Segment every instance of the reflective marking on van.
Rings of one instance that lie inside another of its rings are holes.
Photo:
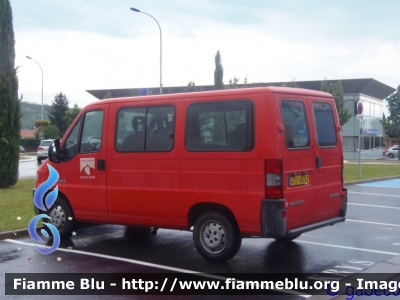
[[[354,192],[348,191],[348,194],[360,194],[367,195],[382,196],[393,197],[400,198],[400,196],[398,195],[394,195],[382,194],[370,193]]]
[[[329,244],[313,242],[305,241],[296,239],[296,244],[297,242],[302,243],[316,245],[328,247],[339,248],[344,249],[361,251],[368,252],[384,254],[391,255],[400,255],[400,253],[397,253],[384,251],[369,249],[352,247],[344,246]]]
[[[352,222],[354,222],[370,224],[379,225],[389,226],[400,227],[400,225],[398,224],[394,224],[382,223],[376,222],[364,221],[348,219],[346,217],[346,223],[347,221]]]
[[[371,205],[367,204],[353,203],[349,203],[349,202],[346,204],[351,205],[365,206],[372,207],[382,208],[395,209],[400,209],[400,207],[393,207],[385,206]]]

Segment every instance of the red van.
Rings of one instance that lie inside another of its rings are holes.
[[[79,222],[123,224],[128,226],[193,230],[194,245],[204,258],[211,261],[224,261],[234,257],[239,250],[242,237],[270,237],[282,242],[291,241],[307,231],[344,221],[347,207],[347,192],[343,184],[343,160],[341,130],[333,97],[326,93],[295,88],[266,87],[216,91],[158,95],[102,100],[86,106],[76,118],[61,141],[56,140],[49,149],[49,158],[38,170],[36,188],[48,178],[48,163],[59,172],[58,198],[50,210],[51,223],[58,228],[62,237],[68,237]]]

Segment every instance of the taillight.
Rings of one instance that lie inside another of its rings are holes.
[[[37,151],[38,150],[43,150],[43,147],[38,147]]]
[[[265,198],[270,199],[279,199],[283,198],[283,169],[282,160],[265,160],[265,178],[266,182],[265,191]]]

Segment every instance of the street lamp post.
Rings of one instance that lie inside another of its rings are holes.
[[[138,9],[131,7],[130,9],[135,12],[137,12],[145,14],[149,16],[155,20],[159,28],[160,32],[160,94],[162,94],[162,33],[161,28],[157,20],[151,15],[147,13],[143,12]]]
[[[32,60],[38,64],[41,70],[42,78],[42,85],[41,98],[42,102],[41,115],[41,125],[40,136],[39,134],[40,138],[40,141],[42,141],[42,137],[43,123],[42,125],[43,121],[43,71],[41,66],[37,61],[33,59],[29,56],[27,56],[25,57],[31,60]]]

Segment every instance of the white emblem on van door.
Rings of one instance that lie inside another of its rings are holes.
[[[330,198],[338,197],[339,195],[339,193],[332,193],[334,194],[330,194]]]
[[[80,179],[95,179],[94,172],[95,174],[95,158],[81,158],[80,161]]]

